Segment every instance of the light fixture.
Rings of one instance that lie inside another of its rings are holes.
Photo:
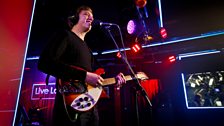
[[[141,32],[142,34],[142,30],[143,28],[140,21],[136,19],[132,19],[128,21],[127,26],[127,30],[128,34],[138,36]]]
[[[135,5],[140,8],[142,8],[146,6],[147,2],[147,0],[135,0]]]
[[[167,38],[167,32],[165,28],[161,28],[160,30],[160,34],[163,39]]]
[[[138,52],[141,50],[141,45],[140,44],[136,42],[131,48],[133,52],[137,53]]]

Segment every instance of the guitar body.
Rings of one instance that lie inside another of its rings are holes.
[[[72,107],[74,109],[78,111],[87,111],[94,107],[100,97],[103,90],[103,88],[102,86],[94,87],[88,84],[86,84],[87,88],[86,92],[82,93],[76,93],[75,91],[71,91],[71,93],[64,93],[63,95],[66,105],[68,105]],[[80,81],[74,82],[64,82],[61,80],[60,79],[60,84],[59,89],[64,86],[65,87],[73,90],[71,86],[72,85],[78,87],[78,91],[82,84],[78,82]],[[105,73],[104,69],[100,68],[95,71],[96,74],[101,75]],[[69,87],[65,85],[69,85],[70,87]]]
[[[78,111],[87,111],[94,107],[101,95],[103,89],[100,85],[100,87],[94,87],[90,85],[88,85],[87,88],[87,92],[80,94],[76,94],[72,93],[68,95],[64,95],[65,100],[66,104],[70,106],[74,109]]]
[[[84,88],[83,84],[78,81],[64,82],[63,81],[59,79],[59,84],[58,88],[60,93],[63,95],[65,104],[71,106],[74,110],[79,111],[87,111],[94,107],[98,101],[101,95],[103,90],[103,86],[106,86],[111,85],[116,83],[116,79],[114,78],[106,78],[108,79],[104,79],[103,84],[100,86],[94,87],[88,84],[86,84],[87,88],[87,90],[85,89]],[[139,78],[142,79],[148,79],[148,78],[145,74],[141,72],[133,77],[129,76],[131,75],[125,76],[126,81]],[[100,68],[98,69],[97,69],[95,73],[99,75],[104,74],[104,69]]]

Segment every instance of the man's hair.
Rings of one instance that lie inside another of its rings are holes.
[[[83,5],[79,7],[78,7],[73,14],[73,15],[68,17],[68,24],[71,29],[76,23],[77,25],[77,23],[79,19],[79,15],[82,10],[87,10],[91,11],[92,14],[92,10],[89,6]]]

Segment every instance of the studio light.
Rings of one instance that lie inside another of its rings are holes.
[[[136,29],[137,24],[136,23],[134,20],[130,20],[127,25],[127,32],[130,34],[134,34],[134,33]]]
[[[165,28],[161,28],[160,30],[160,34],[163,39],[167,38],[167,32]]]
[[[169,56],[168,60],[169,60],[170,63],[173,62],[177,61],[176,60],[175,56]]]
[[[138,36],[141,32],[142,34],[142,30],[143,28],[140,21],[136,19],[132,19],[128,21],[127,26],[127,30],[128,34]]]
[[[136,53],[140,51],[141,49],[141,45],[139,43],[135,43],[131,48],[133,51],[134,52]]]
[[[147,2],[147,0],[135,0],[135,5],[140,8],[142,8],[146,6]]]
[[[116,56],[119,58],[121,58],[121,56],[120,52],[117,52]]]

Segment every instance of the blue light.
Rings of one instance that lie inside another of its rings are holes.
[[[98,53],[96,52],[91,53],[94,55],[98,55]]]
[[[185,74],[181,73],[182,81],[184,92],[185,100],[186,106],[188,109],[188,105],[187,100],[188,102],[186,91],[185,84],[185,80],[184,75]]]
[[[150,44],[142,46],[142,48],[152,47],[157,46],[171,44],[180,42],[193,40],[198,39],[209,37],[213,36],[222,35],[224,34],[224,33],[223,29],[222,31],[212,32],[207,33],[199,35],[200,36],[195,36],[181,39],[169,41],[163,42],[159,42],[154,44]]]
[[[148,14],[146,6],[144,7],[145,17],[148,18]]]
[[[209,50],[194,52],[182,54],[179,54],[178,59],[181,60],[183,58],[191,57],[203,55],[212,54],[216,53],[220,53],[221,51],[213,49],[214,50]]]
[[[115,50],[111,50],[102,52],[101,54],[105,54],[114,53],[120,51],[117,49]],[[124,48],[126,49],[121,49],[121,51],[125,51],[123,50],[127,51],[128,50],[132,50],[129,48]]]
[[[173,40],[164,42],[160,42],[148,44],[146,45],[142,45],[142,48],[146,48],[158,46],[171,44],[175,43],[184,42],[192,40],[204,38],[213,36],[224,35],[224,30],[222,30],[220,31],[210,32],[202,34],[198,36],[195,36],[181,39]],[[103,51],[99,54],[105,54],[116,53],[120,50],[117,49],[113,49],[115,50],[109,50]],[[132,50],[129,48],[124,48],[126,49],[121,49],[122,51],[125,50]],[[100,55],[96,52],[94,52],[93,55]],[[216,51],[218,52],[214,52],[212,53],[217,53],[221,51]],[[38,57],[36,56],[32,57],[35,59],[35,57]],[[31,56],[30,59],[32,59]]]
[[[159,14],[160,18],[160,27],[163,27],[163,22],[162,15],[161,2],[162,1],[158,0],[159,12],[160,16]]]
[[[34,57],[29,57],[25,59],[27,60],[35,60],[39,59],[39,56],[32,56]]]

